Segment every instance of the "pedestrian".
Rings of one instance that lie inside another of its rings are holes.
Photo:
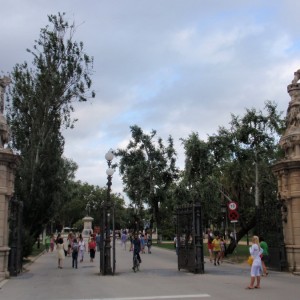
[[[62,269],[63,268],[62,265],[63,261],[65,257],[64,248],[63,244],[64,244],[63,238],[62,238],[60,233],[59,233],[56,240],[56,245],[58,261],[58,268]]]
[[[141,234],[140,238],[141,246],[141,251],[143,255],[145,252],[145,241],[144,234]]]
[[[101,251],[100,250],[100,245],[101,237],[99,232],[97,232],[95,239],[97,247],[97,252]]]
[[[82,235],[80,233],[78,245],[79,245],[79,256],[80,262],[83,262],[84,256],[84,252],[86,251],[86,247],[85,242],[83,239]]]
[[[121,241],[121,245],[124,250],[126,250],[127,238],[127,233],[125,229],[123,232],[122,230]]]
[[[91,239],[89,243],[88,242],[88,247],[90,255],[90,262],[94,262],[93,261],[95,257],[96,247],[96,243],[94,237],[91,237]]]
[[[151,254],[152,240],[151,234],[150,236],[149,234],[147,242],[148,254]]]
[[[79,247],[78,242],[76,238],[74,238],[72,244],[72,268],[76,268],[77,270],[78,264],[78,253]]]
[[[214,264],[216,267],[217,263],[219,266],[221,247],[221,243],[219,235],[216,235],[215,239],[212,242],[214,257]]]
[[[263,274],[262,276],[267,276],[268,274],[268,273],[266,265],[269,261],[269,256],[268,245],[265,241],[263,237],[260,237],[260,246],[263,250],[262,256],[261,258],[262,262],[262,266]]]
[[[50,248],[50,243],[51,239],[49,235],[46,235],[45,240],[45,248],[48,253]]]
[[[53,234],[51,234],[50,241],[50,251],[53,252],[55,243],[55,239]]]
[[[207,238],[207,244],[209,255],[210,262],[213,262],[213,247],[212,243],[213,239],[213,235],[211,231],[209,230],[208,229]]]
[[[133,238],[132,233],[129,234],[130,244],[130,250],[128,251],[133,251]]]
[[[261,254],[263,253],[263,249],[260,247],[259,240],[258,236],[253,236],[252,241],[252,245],[249,249],[250,254],[253,258],[253,262],[251,268],[251,276],[250,285],[245,289],[252,289],[256,288],[259,289],[260,287],[261,264]],[[256,279],[256,284],[254,287],[255,281]]]
[[[222,236],[220,239],[221,252],[220,250],[220,259],[221,263],[222,263],[225,256],[226,246],[226,242],[224,238]]]
[[[67,244],[67,255],[70,256],[71,256],[72,250],[72,245],[74,237],[73,238],[73,234],[71,231],[68,235],[67,242],[68,246]]]
[[[175,236],[174,239],[174,247],[176,251],[176,255],[178,255],[178,249],[179,251],[178,247],[179,245],[177,236]]]

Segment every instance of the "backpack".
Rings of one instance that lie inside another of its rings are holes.
[[[73,245],[72,249],[74,253],[77,253],[78,251],[78,247],[79,249],[78,243],[73,243]]]

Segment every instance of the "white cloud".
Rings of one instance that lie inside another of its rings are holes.
[[[297,4],[293,1],[265,3],[257,0],[231,1],[166,0],[162,1],[130,0],[88,1],[71,0],[57,1],[10,0],[1,4],[0,23],[2,35],[0,71],[10,72],[15,64],[32,60],[25,49],[31,48],[42,27],[48,24],[47,15],[66,11],[66,18],[78,25],[75,40],[84,42],[86,52],[94,57],[93,88],[97,94],[95,99],[89,102],[76,104],[74,117],[79,119],[74,129],[63,132],[66,139],[65,155],[79,164],[77,179],[104,187],[106,183],[106,164],[104,156],[108,149],[127,146],[130,136],[130,125],[138,124],[145,132],[154,129],[166,140],[169,135],[173,135],[178,155],[178,164],[183,168],[184,152],[179,138],[187,138],[194,130],[203,139],[216,132],[219,126],[227,126],[231,113],[242,115],[246,107],[263,108],[265,100],[275,100],[280,109],[286,111],[290,98],[285,89],[293,77],[293,72],[300,68],[300,31]],[[117,171],[113,180],[113,191],[122,193],[122,184]]]

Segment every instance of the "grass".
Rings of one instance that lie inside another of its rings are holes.
[[[36,256],[43,252],[45,249],[45,244],[44,246],[41,242],[40,245],[39,249],[37,243],[35,243],[32,249],[32,252],[30,256]]]
[[[235,249],[233,253],[227,255],[226,259],[234,263],[241,263],[245,262],[248,258],[249,254],[249,247],[246,245],[238,245]],[[158,244],[154,242],[153,245],[154,246],[170,250],[175,251],[173,242],[163,242],[159,244]],[[207,245],[206,243],[203,243],[204,252],[204,256],[209,256]]]
[[[29,263],[31,260],[30,256],[31,257],[33,257],[37,256],[42,253],[45,249],[45,244],[44,246],[41,242],[39,249],[37,244],[36,242],[33,246],[31,254],[27,257],[23,257],[23,264]]]

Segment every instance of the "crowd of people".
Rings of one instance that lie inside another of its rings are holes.
[[[88,239],[83,238],[82,234],[77,234],[70,232],[67,237],[63,237],[59,232],[56,237],[53,234],[45,237],[45,247],[47,252],[53,252],[56,247],[58,263],[58,268],[61,269],[63,268],[63,262],[66,257],[72,257],[72,268],[78,268],[78,261],[83,263],[85,253],[89,252],[90,262],[93,262],[95,257],[95,253],[100,250],[101,237],[99,233],[95,234],[91,233]],[[129,251],[134,251],[132,252],[137,253],[140,260],[139,253],[147,253],[151,254],[152,239],[151,236],[146,233],[141,232],[137,233],[126,231],[128,230],[123,230],[120,237],[122,249],[127,250],[127,244],[130,243]]]
[[[77,237],[74,233],[69,233],[68,238],[63,238],[59,233],[56,238],[52,235],[45,238],[45,245],[47,251],[53,252],[55,245],[57,250],[58,266],[59,270],[63,268],[63,260],[68,256],[72,256],[72,267],[78,269],[78,260],[83,263],[85,252],[88,251],[90,259],[90,263],[94,261],[96,251],[100,251],[100,244],[101,238],[99,234],[91,234],[87,241],[85,241],[80,233]],[[252,240],[252,244],[249,249],[249,253],[253,260],[250,273],[251,277],[250,282],[246,289],[260,289],[260,277],[268,275],[267,267],[266,265],[269,260],[268,246],[263,237],[253,236]],[[140,263],[142,262],[140,254],[151,253],[152,240],[151,235],[143,232],[130,232],[122,229],[120,237],[121,247],[125,250],[127,250],[127,244],[130,243],[129,250],[133,252],[133,256],[136,255]],[[218,233],[214,233],[208,229],[207,234],[207,244],[210,262],[216,266],[223,262],[225,256],[226,246],[226,239]],[[177,240],[177,236],[174,237],[174,245],[177,256],[179,244]]]
[[[86,239],[83,238],[82,234],[77,234],[70,232],[67,237],[63,237],[61,233],[58,233],[56,238],[54,234],[45,237],[45,248],[47,252],[53,252],[56,247],[58,262],[58,268],[61,269],[63,268],[63,260],[68,256],[72,258],[72,267],[78,269],[78,259],[80,263],[84,261],[84,257],[86,252],[88,252],[90,258],[90,262],[94,261],[96,251],[100,251],[100,234],[92,234]]]
[[[261,276],[268,276],[267,265],[269,258],[269,254],[268,245],[263,237],[259,237],[254,235],[252,238],[252,244],[249,250],[249,254],[252,258],[251,261],[253,261],[251,266],[250,277],[251,275],[250,283],[247,287],[247,289],[259,289]],[[207,244],[209,255],[210,262],[213,262],[215,266],[220,265],[224,258],[226,249],[226,240],[218,233],[213,234],[213,232],[208,229],[207,236]]]

